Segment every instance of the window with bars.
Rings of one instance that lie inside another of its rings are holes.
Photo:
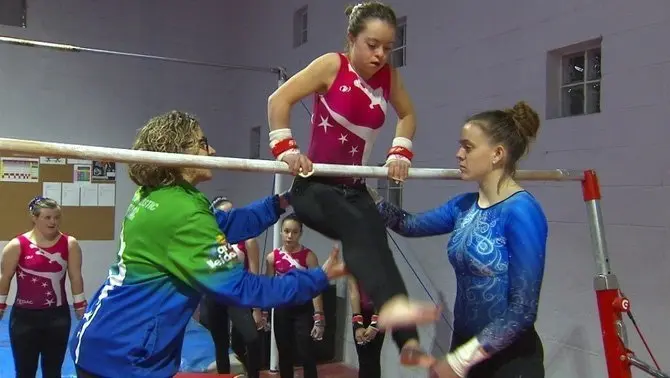
[[[589,114],[600,113],[601,91],[601,48],[599,46],[574,53],[566,54],[561,57],[560,72],[560,116],[565,117]]]
[[[250,129],[250,143],[249,158],[254,159],[260,159],[261,131],[261,126],[255,126]]]
[[[394,48],[391,53],[391,62],[394,67],[402,67],[406,65],[406,30],[407,20],[404,16],[397,19],[396,32],[396,38]]]
[[[293,25],[293,47],[297,47],[302,45],[306,43],[308,39],[308,9],[307,4],[297,10],[294,14]]]
[[[4,0],[0,2],[0,25],[4,25],[9,26],[26,28],[27,10],[27,5],[26,0]]]

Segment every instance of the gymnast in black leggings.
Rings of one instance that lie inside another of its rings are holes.
[[[242,363],[249,378],[259,378],[261,363],[261,352],[259,332],[264,326],[261,310],[256,308],[251,309],[229,306],[205,296],[201,304],[201,315],[203,322],[210,331],[215,345],[215,350],[217,373],[231,373],[229,353],[229,348],[232,348],[238,359]],[[251,273],[259,274],[259,252],[258,245],[255,239],[250,239],[233,246],[240,259],[244,261],[245,266]],[[224,197],[217,197],[212,202],[212,207],[228,212],[233,206],[232,202]]]
[[[216,372],[220,374],[232,373],[229,354],[231,348],[244,367],[247,376],[251,378],[258,378],[260,373],[260,364],[261,355],[259,331],[249,309],[224,305],[212,299],[205,297],[202,302],[201,318],[204,325],[209,329],[215,346]]]
[[[71,321],[71,311],[66,292],[66,280],[69,276],[75,314],[79,320],[85,315],[87,304],[83,290],[83,280],[81,272],[82,252],[78,241],[73,237],[60,232],[61,208],[55,200],[38,196],[31,201],[28,207],[33,225],[32,229],[12,239],[4,248],[0,256],[0,320],[6,308],[6,301],[12,278],[16,276],[17,287],[15,300],[9,318],[9,335],[17,378],[35,378],[39,365],[43,378],[60,378],[70,333]]]
[[[268,112],[270,148],[276,159],[287,164],[292,175],[309,175],[313,170],[313,163],[339,164],[348,166],[367,165],[377,136],[385,123],[387,111],[394,110],[398,118],[395,135],[387,156],[388,177],[400,182],[407,177],[413,155],[412,142],[416,128],[415,112],[399,72],[387,61],[395,40],[396,16],[389,6],[379,2],[364,2],[346,9],[348,22],[347,35],[348,45],[345,52],[331,52],[321,55],[292,77],[268,98]],[[387,240],[386,227],[371,198],[362,179],[355,177],[324,177],[316,170],[314,177],[296,177],[290,192],[293,209],[306,226],[332,239],[341,241],[343,257],[348,269],[379,310],[379,325],[383,328],[393,328],[392,336],[400,352],[400,360],[403,365],[429,367],[438,362],[420,348],[416,325],[436,321],[440,316],[434,304],[411,301]],[[303,155],[292,135],[290,124],[291,108],[303,98],[311,95],[315,99],[311,121],[311,138],[307,153]]]
[[[381,352],[385,337],[384,333],[380,331],[377,327],[378,316],[370,299],[360,288],[353,277],[349,277],[348,284],[349,299],[352,312],[352,318],[353,336],[358,357],[359,374],[358,378],[381,378]]]
[[[318,378],[317,366],[314,342],[322,340],[325,328],[322,296],[318,295],[310,301],[297,305],[274,308],[274,319],[273,323],[279,359],[279,370],[280,378],[294,378],[294,366],[297,360],[295,356],[299,354],[301,358],[304,378]],[[300,239],[303,229],[303,225],[293,213],[283,219],[281,225],[282,246],[273,250],[266,255],[267,274],[271,276],[280,276],[294,269],[306,269],[318,266],[318,261],[314,252],[300,244]]]

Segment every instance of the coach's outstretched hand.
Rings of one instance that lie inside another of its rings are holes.
[[[290,201],[290,192],[287,191],[278,195],[279,201],[279,205],[282,209],[286,210],[287,209],[291,206]]]
[[[343,261],[340,257],[339,252],[339,248],[336,244],[331,251],[329,257],[322,266],[322,268],[329,280],[335,279],[345,275],[347,275],[346,267]]]

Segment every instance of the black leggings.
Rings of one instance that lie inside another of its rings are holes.
[[[385,223],[378,210],[365,185],[349,186],[329,183],[327,178],[312,177],[308,178],[296,177],[291,188],[291,204],[298,218],[308,227],[331,239],[338,240],[342,243],[343,258],[350,273],[357,279],[363,290],[369,294],[376,308],[381,308],[388,300],[397,295],[407,295],[407,290],[388,243]],[[416,326],[393,330],[393,338],[399,349],[410,339],[419,339]]]
[[[355,343],[358,357],[359,370],[358,377],[361,378],[381,378],[381,364],[380,357],[385,335],[383,332],[379,332],[372,341],[362,345]],[[363,310],[361,314],[364,319],[364,326],[368,327],[374,312],[370,310]],[[352,326],[352,331],[355,339],[355,332]]]
[[[542,343],[538,335],[533,328],[525,333],[511,345],[484,361],[473,367],[468,373],[467,378],[545,378],[544,363],[544,352]],[[454,335],[452,340],[451,351],[468,341]]]
[[[310,334],[313,327],[313,306],[311,301],[301,305],[280,307],[274,309],[274,315],[273,326],[278,354],[280,378],[294,378],[294,365],[296,364],[295,351],[297,350],[301,358],[304,378],[316,378],[318,377],[314,342]]]
[[[47,378],[60,378],[69,338],[71,323],[71,317],[69,306],[65,305],[55,308],[34,310],[12,306],[9,322],[9,333],[17,378],[35,378],[39,362],[41,361],[42,377]]]
[[[237,307],[230,307],[207,297],[203,302],[205,313],[206,323],[211,333],[215,346],[215,352],[217,367],[217,373],[230,373],[229,347],[231,347],[245,368],[248,378],[258,378],[260,373],[261,357],[260,337],[250,309]],[[229,319],[232,324],[232,331],[229,327]]]

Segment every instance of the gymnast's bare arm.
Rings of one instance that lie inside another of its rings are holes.
[[[2,319],[6,305],[7,297],[10,289],[11,281],[15,274],[18,265],[20,254],[20,245],[17,239],[12,239],[3,249],[0,259],[0,319]]]
[[[311,63],[289,79],[273,93],[268,97],[268,123],[271,131],[286,128],[290,128],[290,112],[293,105],[308,95],[315,93],[325,93],[335,79],[340,65],[340,57],[335,53],[327,53],[316,58]]]
[[[393,68],[392,71],[392,80],[390,101],[396,112],[398,117],[398,120],[396,128],[396,137],[403,137],[411,140],[414,138],[416,130],[416,113],[410,97],[404,85],[401,75],[397,69]]]
[[[315,313],[323,313],[323,302],[322,293],[313,298],[313,305]],[[307,264],[309,268],[315,268],[319,266],[318,259],[314,252],[310,251],[307,257]]]
[[[75,238],[70,236],[68,239],[68,274],[71,288],[72,296],[82,294],[84,291],[84,287],[82,271],[82,251],[78,242]]]
[[[257,239],[254,238],[246,240],[245,245],[247,250],[246,257],[248,259],[249,271],[254,274],[259,274],[260,272],[259,262],[260,258],[260,253],[258,244]],[[256,323],[257,327],[262,327],[262,314],[260,308],[257,307],[253,309],[253,317]]]
[[[324,93],[331,86],[335,79],[340,66],[340,59],[337,53],[327,53],[314,60],[306,67],[300,71],[274,92],[268,99],[268,116],[270,147],[272,148],[282,141],[289,141],[293,139],[290,127],[290,112],[294,104],[303,98],[313,93]],[[307,173],[312,171],[313,165],[310,159],[295,149],[291,149],[275,155],[277,159],[286,163],[291,174],[295,175],[302,172]]]

